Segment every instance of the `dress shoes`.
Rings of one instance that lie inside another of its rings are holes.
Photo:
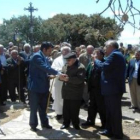
[[[130,106],[129,109],[139,109],[136,107]]]
[[[61,129],[65,129],[69,128],[69,125],[63,125],[59,128]]]
[[[2,103],[1,101],[0,106],[5,106],[6,105],[3,101]]]
[[[87,122],[80,124],[84,127],[94,126],[95,124],[89,121],[85,121]]]
[[[105,129],[105,126],[101,126],[98,128],[102,129]]]
[[[44,124],[46,125],[42,125],[42,128],[53,129],[51,128],[53,127],[48,124]]]
[[[56,118],[58,120],[62,119],[62,115],[57,115]]]
[[[103,135],[109,137],[113,137],[113,134],[108,132],[109,131],[105,130],[103,131],[99,131],[98,134]]]
[[[123,136],[113,136],[114,139],[123,139]]]
[[[36,127],[31,127],[30,130],[34,132],[38,131],[37,130]]]
[[[81,130],[82,129],[78,126],[80,125],[78,125],[73,127],[77,130]]]

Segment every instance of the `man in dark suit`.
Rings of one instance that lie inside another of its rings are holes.
[[[128,65],[127,76],[129,78],[128,80],[130,89],[131,101],[131,105],[130,109],[135,109],[132,111],[134,111],[139,108],[140,110],[140,50],[137,50],[135,53],[135,58],[131,60],[130,61]]]
[[[107,55],[105,62],[102,62],[98,60],[95,60],[94,65],[102,69],[101,78],[101,92],[104,97],[105,101],[106,111],[106,129],[103,131],[99,132],[99,134],[100,134],[112,137],[110,136],[112,136],[115,138],[119,139],[123,138],[122,123],[122,117],[121,104],[121,100],[122,96],[125,91],[125,62],[124,58],[122,54],[118,49],[119,46],[117,42],[113,40],[110,40],[106,42],[106,57]]]
[[[20,99],[23,103],[25,103],[25,99],[23,87],[23,80],[25,75],[24,74],[25,64],[23,60],[19,55],[18,57],[18,51],[16,50],[12,50],[11,53],[11,57],[7,59],[8,76],[8,84],[10,97],[13,103],[14,102],[16,101],[16,95],[15,88],[19,89],[18,90],[19,95]]]
[[[92,62],[88,65],[86,73],[87,79],[86,77],[87,81],[89,94],[89,99],[88,114],[87,121],[84,123],[82,123],[83,128],[84,127],[94,126],[95,124],[95,122],[96,118],[98,112],[99,114],[102,126],[99,128],[103,129],[105,128],[106,120],[105,106],[103,94],[102,96],[101,92],[101,72],[100,68],[94,66],[93,62]],[[104,62],[104,53],[102,49],[95,49],[93,53],[94,58],[95,57],[102,62]]]
[[[45,128],[52,129],[52,128],[49,124],[46,112],[47,102],[49,91],[49,76],[47,75],[57,75],[64,76],[64,75],[57,71],[51,68],[49,62],[48,58],[50,55],[52,51],[53,45],[49,42],[45,42],[47,41],[43,42],[41,46],[40,51],[36,53],[31,57],[29,67],[29,79],[28,83],[29,95],[30,106],[31,110],[30,115],[30,122],[29,122],[32,131],[37,131],[36,126],[37,128],[38,123],[37,114],[37,110],[39,110],[39,114],[41,122],[42,127]]]

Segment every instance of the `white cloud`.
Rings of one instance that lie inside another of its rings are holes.
[[[3,20],[0,20],[0,24],[4,23],[3,22]]]
[[[124,30],[121,34],[120,40],[118,41],[122,42],[127,45],[128,44],[139,44],[140,42],[140,31],[136,31],[134,35],[133,33],[130,29],[130,31],[128,30]]]
[[[58,14],[55,12],[51,12],[53,13],[50,13],[49,17],[51,18],[55,16],[56,15]]]

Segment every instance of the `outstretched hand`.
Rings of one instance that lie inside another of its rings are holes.
[[[68,79],[68,75],[64,74],[60,74],[62,75],[59,75],[59,79],[63,81],[68,81],[69,77]]]

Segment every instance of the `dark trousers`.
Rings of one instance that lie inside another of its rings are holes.
[[[18,80],[9,80],[8,84],[9,86],[8,85],[9,89],[9,92],[11,100],[12,101],[16,101],[16,91],[15,91],[17,87],[18,93],[20,93],[19,95],[21,101],[24,102],[25,102],[25,99],[23,87],[23,83],[24,82],[20,81],[20,86]],[[19,91],[19,85],[20,87],[20,92]]]
[[[7,100],[7,91],[8,87],[7,80],[7,74],[5,70],[4,72],[1,76],[2,83],[0,85],[0,101],[1,103]]]
[[[121,103],[121,97],[123,96],[119,95],[113,95],[111,96],[106,96],[104,97],[105,101],[106,109],[106,129],[115,136],[121,137],[123,136],[122,125],[122,118]]]
[[[100,90],[95,90],[93,89],[90,93],[90,101],[88,109],[88,116],[87,121],[91,122],[91,123],[95,124],[95,121],[97,113],[99,113],[99,115],[101,120],[102,126],[105,126],[106,122],[106,117],[105,104],[104,97],[101,95]]]
[[[68,125],[69,127],[71,120],[73,125],[74,126],[79,126],[79,114],[81,102],[81,100],[74,100],[64,99],[63,108],[63,116],[64,122],[63,123],[64,125]]]
[[[38,123],[37,115],[37,111],[39,111],[40,121],[41,119],[41,124],[44,125],[48,124],[48,120],[46,112],[47,105],[48,95],[47,93],[41,93],[29,92],[30,110],[31,108],[30,114],[30,118],[29,125],[32,127],[37,127]]]

